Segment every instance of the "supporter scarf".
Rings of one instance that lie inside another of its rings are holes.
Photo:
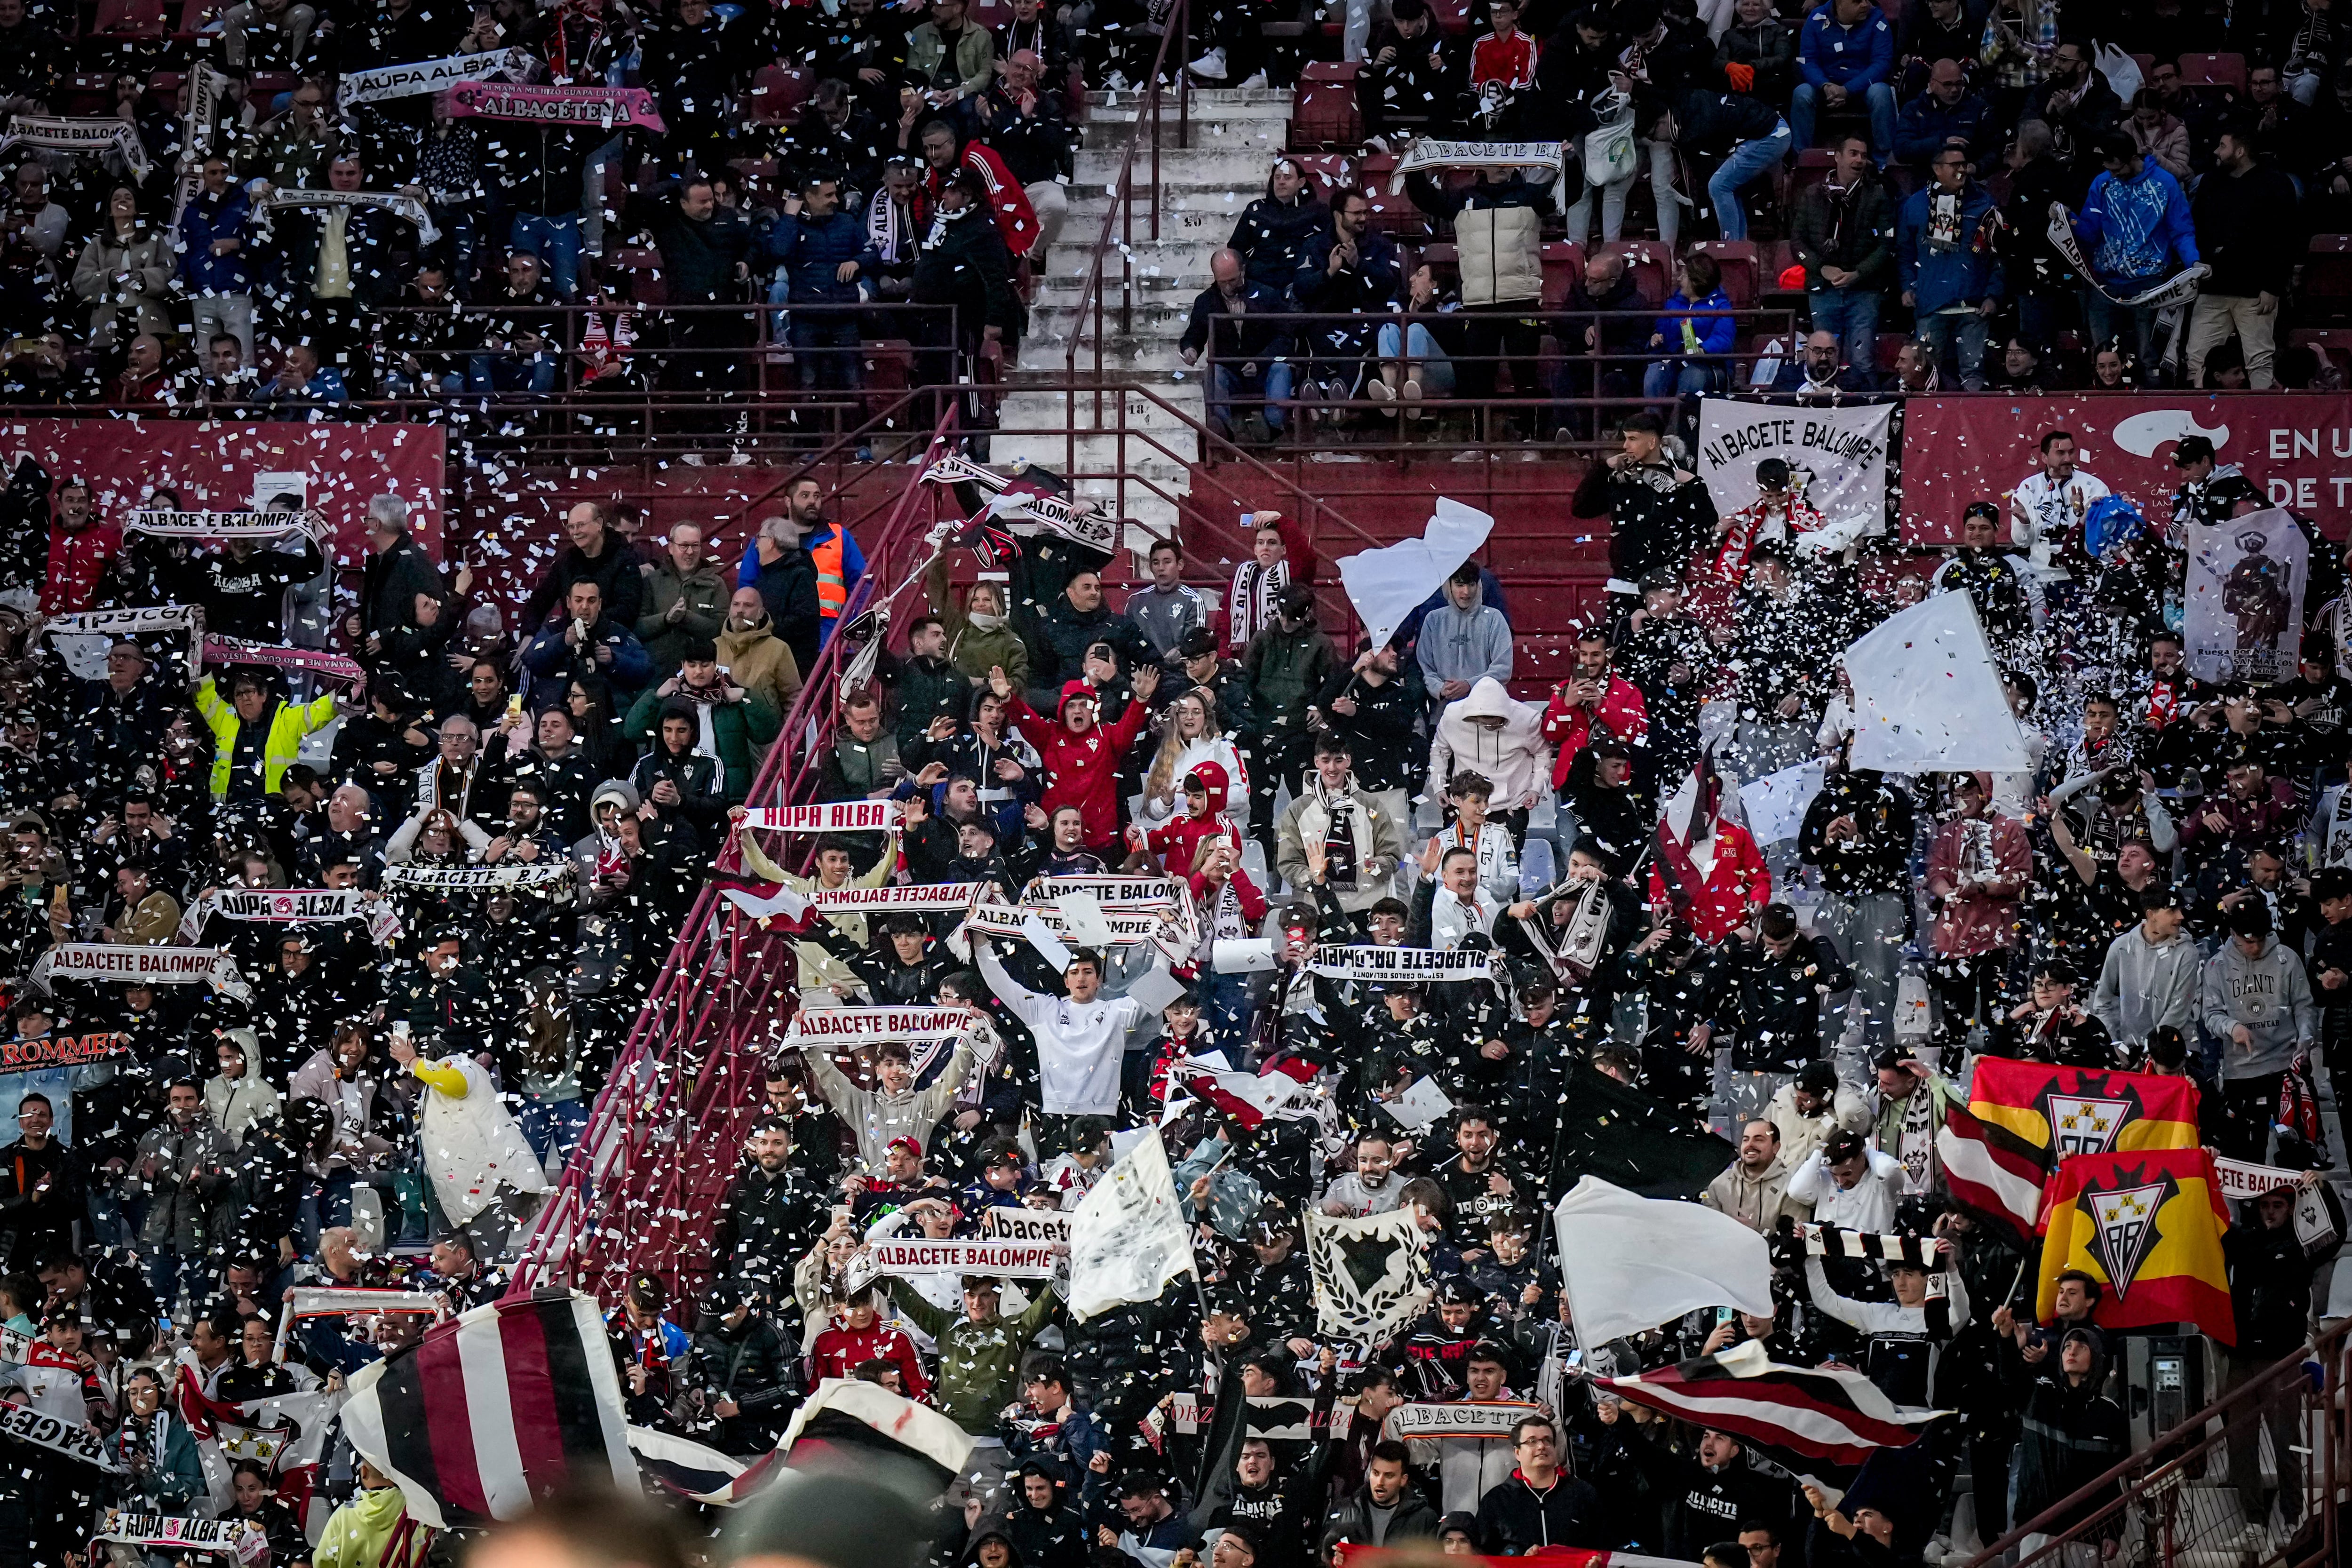
[[[398,888],[425,891],[466,893],[493,891],[548,890],[571,883],[576,868],[569,858],[558,860],[457,867],[432,867],[411,864],[387,866],[383,872],[383,884],[387,890]]]
[[[901,808],[896,800],[854,800],[791,807],[750,807],[745,810],[741,824],[748,828],[793,833],[819,833],[872,831],[897,832],[900,826]]]
[[[133,124],[115,118],[61,118],[18,114],[10,120],[5,135],[0,135],[0,152],[11,146],[24,145],[72,153],[97,153],[113,150],[136,177],[143,182],[151,171],[150,162]]]
[[[1776,510],[1782,526],[1780,537],[1790,538],[1820,530],[1825,524],[1821,513],[1800,497],[1793,497],[1784,505],[1777,507],[1762,499],[1732,514],[1729,529],[1713,567],[1718,579],[1736,586],[1744,582],[1754,546]]]
[[[1536,1405],[1517,1401],[1464,1401],[1435,1403],[1411,1403],[1395,1407],[1383,1422],[1382,1434],[1393,1440],[1451,1438],[1483,1439],[1508,1439],[1520,1418],[1539,1413]]]
[[[992,885],[984,883],[957,882],[873,887],[848,886],[831,889],[812,888],[806,896],[814,907],[827,913],[876,911],[963,912]]]
[[[639,128],[662,133],[667,130],[651,93],[646,89],[586,87],[538,87],[488,83],[473,79],[450,89],[448,102],[450,115],[556,126],[593,125],[607,131],[616,128]]]
[[[344,75],[337,93],[340,107],[449,89],[460,83],[478,81],[494,74],[525,79],[534,72],[530,57],[520,48],[476,53],[380,68]]]
[[[206,637],[202,644],[203,662],[218,665],[260,665],[282,669],[305,671],[343,686],[357,686],[364,678],[364,671],[355,659],[326,650],[289,647],[273,647],[219,637]]]
[[[171,605],[131,609],[93,611],[59,615],[44,619],[41,629],[45,636],[99,636],[121,638],[162,632],[188,631],[195,626],[196,610],[192,606]]]
[[[1034,534],[1040,527],[1097,552],[1115,554],[1118,534],[1115,522],[1061,496],[1015,485],[1016,476],[1007,478],[956,454],[935,462],[923,475],[924,483],[969,483],[1000,497],[1015,496],[1000,515],[1017,515],[1030,520],[1026,525],[1015,521],[1014,532]]]
[[[364,918],[363,893],[358,889],[218,889],[193,904],[180,929],[184,939],[192,940],[210,915],[238,921],[279,922],[334,921]]]
[[[2130,297],[2119,296],[2100,283],[2074,231],[2072,216],[2062,204],[2053,202],[2047,238],[2072,268],[2113,302],[2131,308],[2167,308],[2180,305],[2193,298],[2211,268],[2202,262],[2196,263]]]
[[[887,188],[876,193],[868,207],[866,225],[868,240],[878,256],[887,263],[905,260],[904,249],[908,238],[907,221]]]
[[[962,929],[964,933],[1006,939],[1027,938],[1029,921],[1039,921],[1052,936],[1067,946],[1086,945],[1076,938],[1066,916],[1055,906],[981,903],[968,912]],[[1190,955],[1164,916],[1145,912],[1104,910],[1101,917],[1110,930],[1113,947],[1154,943],[1177,963]]]
[[[413,197],[396,193],[301,189],[273,189],[260,203],[265,209],[310,207],[382,208],[415,226],[421,244],[430,245],[438,239],[439,232],[431,221],[424,205]]]
[[[37,959],[27,983],[32,989],[46,993],[51,978],[173,984],[208,983],[225,994],[244,1001],[251,994],[231,957],[212,948],[100,943],[68,943],[51,947]]]
[[[118,1032],[100,1032],[78,1036],[45,1036],[25,1040],[0,1042],[0,1074],[79,1066],[105,1060],[121,1052],[127,1046],[127,1036]],[[9,1359],[0,1354],[0,1362]]]
[[[896,1277],[946,1272],[1032,1280],[1054,1279],[1067,1247],[1048,1244],[992,1240],[940,1240],[893,1237],[870,1243],[869,1250],[880,1274]]]
[[[970,1031],[976,1016],[966,1007],[804,1007],[796,1011],[784,1037],[786,1046],[814,1046],[845,1049],[893,1041],[907,1043],[955,1040]]]
[[[1312,950],[1307,966],[1312,972],[1328,978],[1359,981],[1382,981],[1420,984],[1492,979],[1492,950],[1442,952],[1423,948],[1320,943]]]
[[[1902,1263],[1933,1270],[1942,1268],[1932,1237],[1863,1232],[1827,1223],[1800,1223],[1795,1231],[1805,1243],[1810,1256]]]
[[[198,540],[237,538],[276,538],[298,530],[314,538],[323,538],[330,531],[322,512],[313,508],[297,511],[268,510],[217,511],[140,509],[121,525],[124,533],[139,532]]]
[[[104,1440],[80,1425],[39,1413],[27,1405],[0,1404],[0,1436],[46,1449],[99,1469],[113,1472],[117,1468],[106,1452]]]
[[[1445,141],[1425,138],[1415,141],[1391,174],[1390,194],[1402,192],[1409,174],[1440,169],[1470,169],[1502,173],[1516,169],[1542,170],[1556,180],[1564,166],[1562,143],[1557,141],[1519,142]]]
[[[243,1564],[268,1561],[268,1537],[259,1525],[248,1521],[200,1519],[109,1509],[95,1539],[155,1549],[170,1553],[200,1552],[231,1556]]]

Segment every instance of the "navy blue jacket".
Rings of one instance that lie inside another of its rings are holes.
[[[859,218],[846,211],[837,210],[827,217],[816,218],[805,212],[780,216],[764,237],[765,255],[786,268],[791,303],[857,303],[859,297],[856,280],[840,281],[837,275],[841,262],[856,261],[863,275],[876,271],[880,264]]]

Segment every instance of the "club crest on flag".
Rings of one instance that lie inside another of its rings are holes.
[[[1326,1333],[1368,1342],[1377,1342],[1412,1320],[1430,1297],[1431,1282],[1425,1241],[1410,1212],[1396,1212],[1339,1220],[1309,1212],[1307,1217],[1308,1251],[1320,1330]]]
[[[2108,1275],[2111,1287],[2119,1298],[2126,1294],[2139,1268],[2160,1237],[2158,1215],[2164,1204],[2179,1191],[2178,1183],[2167,1175],[2156,1183],[2113,1190],[2086,1189],[2082,1197],[2096,1223],[2090,1242]]]
[[[2059,1158],[2084,1153],[2103,1153],[2112,1152],[2118,1131],[2140,1110],[2136,1100],[2126,1097],[2103,1098],[2053,1093],[2046,1095],[2043,1107],[2050,1127],[2053,1147]]]

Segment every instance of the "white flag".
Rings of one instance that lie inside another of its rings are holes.
[[[1760,1317],[1772,1314],[1771,1265],[1765,1237],[1738,1221],[1692,1201],[1645,1198],[1587,1174],[1556,1206],[1554,1217],[1563,1283],[1580,1343],[1590,1345],[1657,1327],[1696,1309],[1728,1304]]]
[[[1332,1218],[1309,1210],[1305,1220],[1320,1332],[1371,1344],[1381,1343],[1412,1322],[1431,1298],[1431,1282],[1426,1240],[1413,1210],[1400,1210],[1358,1217]]]
[[[1966,594],[1942,594],[1901,612],[1853,643],[1843,657],[1853,692],[1856,716],[1850,760],[1852,767],[1909,773],[1934,771],[2025,772],[2034,765],[2006,698],[1972,603]]]
[[[1168,1282],[1181,1275],[1196,1274],[1189,1224],[1183,1219],[1164,1146],[1155,1128],[1125,1156],[1115,1163],[1072,1215],[1070,1229],[1071,1270],[1068,1304],[1073,1316],[1081,1322],[1119,1306],[1157,1300]]]
[[[1425,601],[1486,541],[1495,522],[1492,516],[1441,496],[1422,537],[1343,557],[1337,563],[1345,590],[1362,620],[1372,647],[1382,647],[1412,610]]]

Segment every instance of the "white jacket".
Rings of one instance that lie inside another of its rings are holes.
[[[1866,1170],[1852,1190],[1839,1187],[1822,1155],[1817,1155],[1795,1170],[1788,1188],[1789,1199],[1812,1205],[1812,1221],[1874,1234],[1892,1233],[1895,1228],[1897,1205],[1902,1190],[1904,1169],[1899,1160],[1875,1149],[1866,1149]]]
[[[1440,796],[1455,772],[1475,771],[1486,776],[1494,785],[1491,807],[1496,813],[1517,809],[1525,798],[1549,791],[1551,773],[1551,750],[1543,738],[1542,708],[1512,700],[1500,683],[1488,676],[1478,679],[1467,696],[1447,706],[1436,724],[1431,750],[1427,789],[1432,797]],[[1499,726],[1474,721],[1496,717],[1503,721]]]
[[[203,1094],[211,1120],[233,1148],[241,1146],[243,1132],[257,1121],[278,1114],[281,1098],[274,1087],[257,1075],[249,1063],[245,1077],[233,1080],[216,1075],[203,1085]]]

